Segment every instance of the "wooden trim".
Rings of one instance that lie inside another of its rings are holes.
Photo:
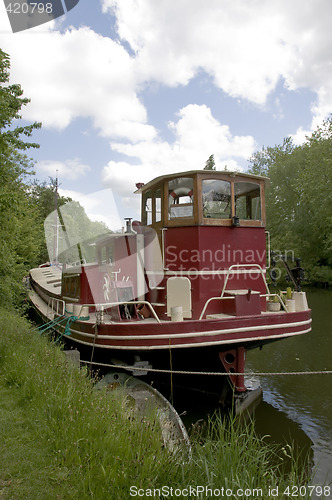
[[[253,220],[239,219],[240,227],[264,227],[263,222],[260,220]]]
[[[199,221],[200,205],[199,191],[198,186],[199,186],[198,175],[193,176],[193,210],[194,224],[197,225]]]
[[[203,225],[204,223],[203,213],[202,198],[202,178],[205,177],[200,174],[199,173],[196,177],[196,185],[197,197],[196,212],[197,210],[196,220],[198,225]]]
[[[234,181],[232,178],[231,185],[231,214],[233,218],[235,215],[235,192],[234,185]]]
[[[197,225],[197,211],[198,209],[196,200],[197,198],[197,176],[193,175],[192,173],[188,173],[188,175],[183,175],[179,174],[178,176],[175,175],[165,179],[164,184],[165,201],[164,204],[164,226],[167,227],[194,225]],[[178,177],[191,178],[193,182],[193,216],[182,218],[178,218],[170,219],[168,211],[169,209],[169,203],[168,182]]]
[[[178,218],[170,220],[169,219],[165,225],[165,227],[174,227],[181,226],[179,227],[186,226],[197,226],[197,225],[194,221],[194,217],[190,217],[186,218]]]
[[[245,174],[214,171],[190,171],[158,178],[158,183],[148,183],[149,189],[143,191],[142,196],[142,216],[144,212],[143,198],[147,191],[150,191],[152,196],[152,206],[153,218],[152,222],[149,226],[159,230],[161,226],[163,227],[196,226],[232,226],[232,219],[213,219],[203,217],[202,196],[202,181],[206,179],[224,180],[231,183],[231,213],[232,217],[235,215],[235,182],[249,182],[260,186],[261,198],[261,220],[252,220],[240,219],[240,226],[245,227],[265,227],[266,223],[265,204],[265,178],[255,177],[251,177]],[[189,217],[182,217],[169,219],[169,203],[168,182],[177,177],[185,177],[193,179],[193,215]],[[161,221],[155,222],[155,210],[156,206],[155,199],[155,193],[159,188],[162,194]]]
[[[232,226],[232,219],[227,219],[207,218],[202,218],[202,223],[199,225],[208,226]]]
[[[211,171],[199,170],[190,170],[186,171],[159,176],[145,184],[139,189],[134,192],[138,193],[142,193],[160,183],[166,183],[174,178],[179,177],[186,177],[203,176],[203,178],[212,178],[215,176],[219,179],[230,180],[230,178],[238,180],[241,178],[245,181],[260,182],[261,180],[264,182],[268,182],[269,180],[267,177],[251,174],[240,172],[222,171],[216,170]]]
[[[265,228],[266,225],[266,212],[265,193],[265,184],[262,180],[261,183],[261,215],[262,223]]]
[[[79,302],[80,300],[79,298],[75,298],[67,296],[62,296],[62,299],[69,302]]]

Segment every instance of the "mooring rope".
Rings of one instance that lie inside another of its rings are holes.
[[[212,376],[239,376],[243,375],[248,376],[281,376],[304,375],[311,375],[332,374],[332,370],[316,371],[288,372],[233,372],[211,372],[189,371],[175,370],[157,369],[146,367],[142,367],[126,365],[118,365],[106,363],[94,362],[81,360],[80,359],[81,363],[93,365],[102,367],[106,367],[120,369],[128,371],[146,371],[158,373],[162,373],[180,375],[189,375]]]
[[[71,331],[70,328],[71,324],[77,321],[78,317],[73,315],[68,317],[69,316],[63,316],[63,315],[53,319],[46,323],[34,329],[34,331],[38,331],[41,335],[43,334],[52,328],[56,330],[59,335],[60,336],[58,340],[64,335],[69,336],[71,335]],[[55,328],[58,327],[60,326],[64,327],[64,329],[63,333],[59,332],[59,330]],[[79,318],[82,319],[86,319],[84,318]]]
[[[60,317],[50,320],[50,321],[35,328],[34,331],[36,331],[42,334],[49,330],[50,329],[56,327],[54,326],[59,326],[67,320],[68,318],[64,316],[58,316]]]

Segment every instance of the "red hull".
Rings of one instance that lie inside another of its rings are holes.
[[[98,334],[95,341],[96,346],[110,349],[148,350],[178,348],[189,348],[218,345],[223,346],[237,344],[246,344],[248,348],[251,343],[264,343],[268,341],[306,333],[310,331],[311,327],[310,310],[302,312],[287,314],[287,320],[284,314],[260,317],[249,317],[235,318],[231,320],[208,320],[153,324],[142,324],[136,323],[116,325],[99,325]],[[71,325],[71,338],[81,343],[93,344],[95,336],[91,331],[91,325],[79,321]]]

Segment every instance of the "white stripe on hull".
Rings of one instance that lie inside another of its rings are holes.
[[[168,339],[194,338],[198,336],[200,337],[204,336],[205,337],[219,335],[224,335],[255,331],[256,331],[291,328],[300,327],[311,324],[311,319],[305,321],[290,323],[268,325],[264,324],[259,326],[255,326],[229,329],[215,330],[203,332],[188,333],[168,334],[144,335],[106,335],[98,334],[97,338],[104,340],[145,340]],[[95,335],[71,329],[75,334],[90,338],[94,338]],[[169,321],[170,327],[175,325],[170,323]]]
[[[290,337],[308,333],[312,330],[310,329],[302,330],[297,332],[285,333],[275,335],[259,337],[255,337],[236,339],[229,339],[222,341],[215,341],[195,343],[180,344],[174,345],[142,346],[129,346],[107,345],[101,345],[96,343],[94,347],[98,348],[120,350],[130,350],[128,351],[139,350],[149,351],[152,350],[163,350],[171,348],[173,349],[180,348],[185,348],[206,347],[219,345],[221,346],[230,344],[243,343],[247,343],[259,341],[267,341],[271,339],[277,339]],[[87,342],[79,339],[73,338],[71,340],[81,344],[91,346],[91,342]]]

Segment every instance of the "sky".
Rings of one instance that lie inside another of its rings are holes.
[[[120,217],[139,217],[139,196],[133,194],[137,182],[147,182],[156,176],[179,171],[202,169],[210,155],[214,154],[216,169],[247,170],[249,157],[264,147],[281,144],[285,137],[292,136],[295,144],[299,144],[329,116],[332,108],[332,4],[331,0],[81,0],[74,8],[57,19],[24,31],[13,33],[5,9],[4,2],[0,0],[0,46],[11,58],[11,83],[19,83],[32,102],[22,110],[23,125],[39,120],[44,125],[33,133],[33,141],[40,144],[40,149],[28,151],[35,162],[36,178],[42,182],[59,176],[60,193],[82,202],[93,197],[103,199],[101,195],[92,194],[111,189]]]

